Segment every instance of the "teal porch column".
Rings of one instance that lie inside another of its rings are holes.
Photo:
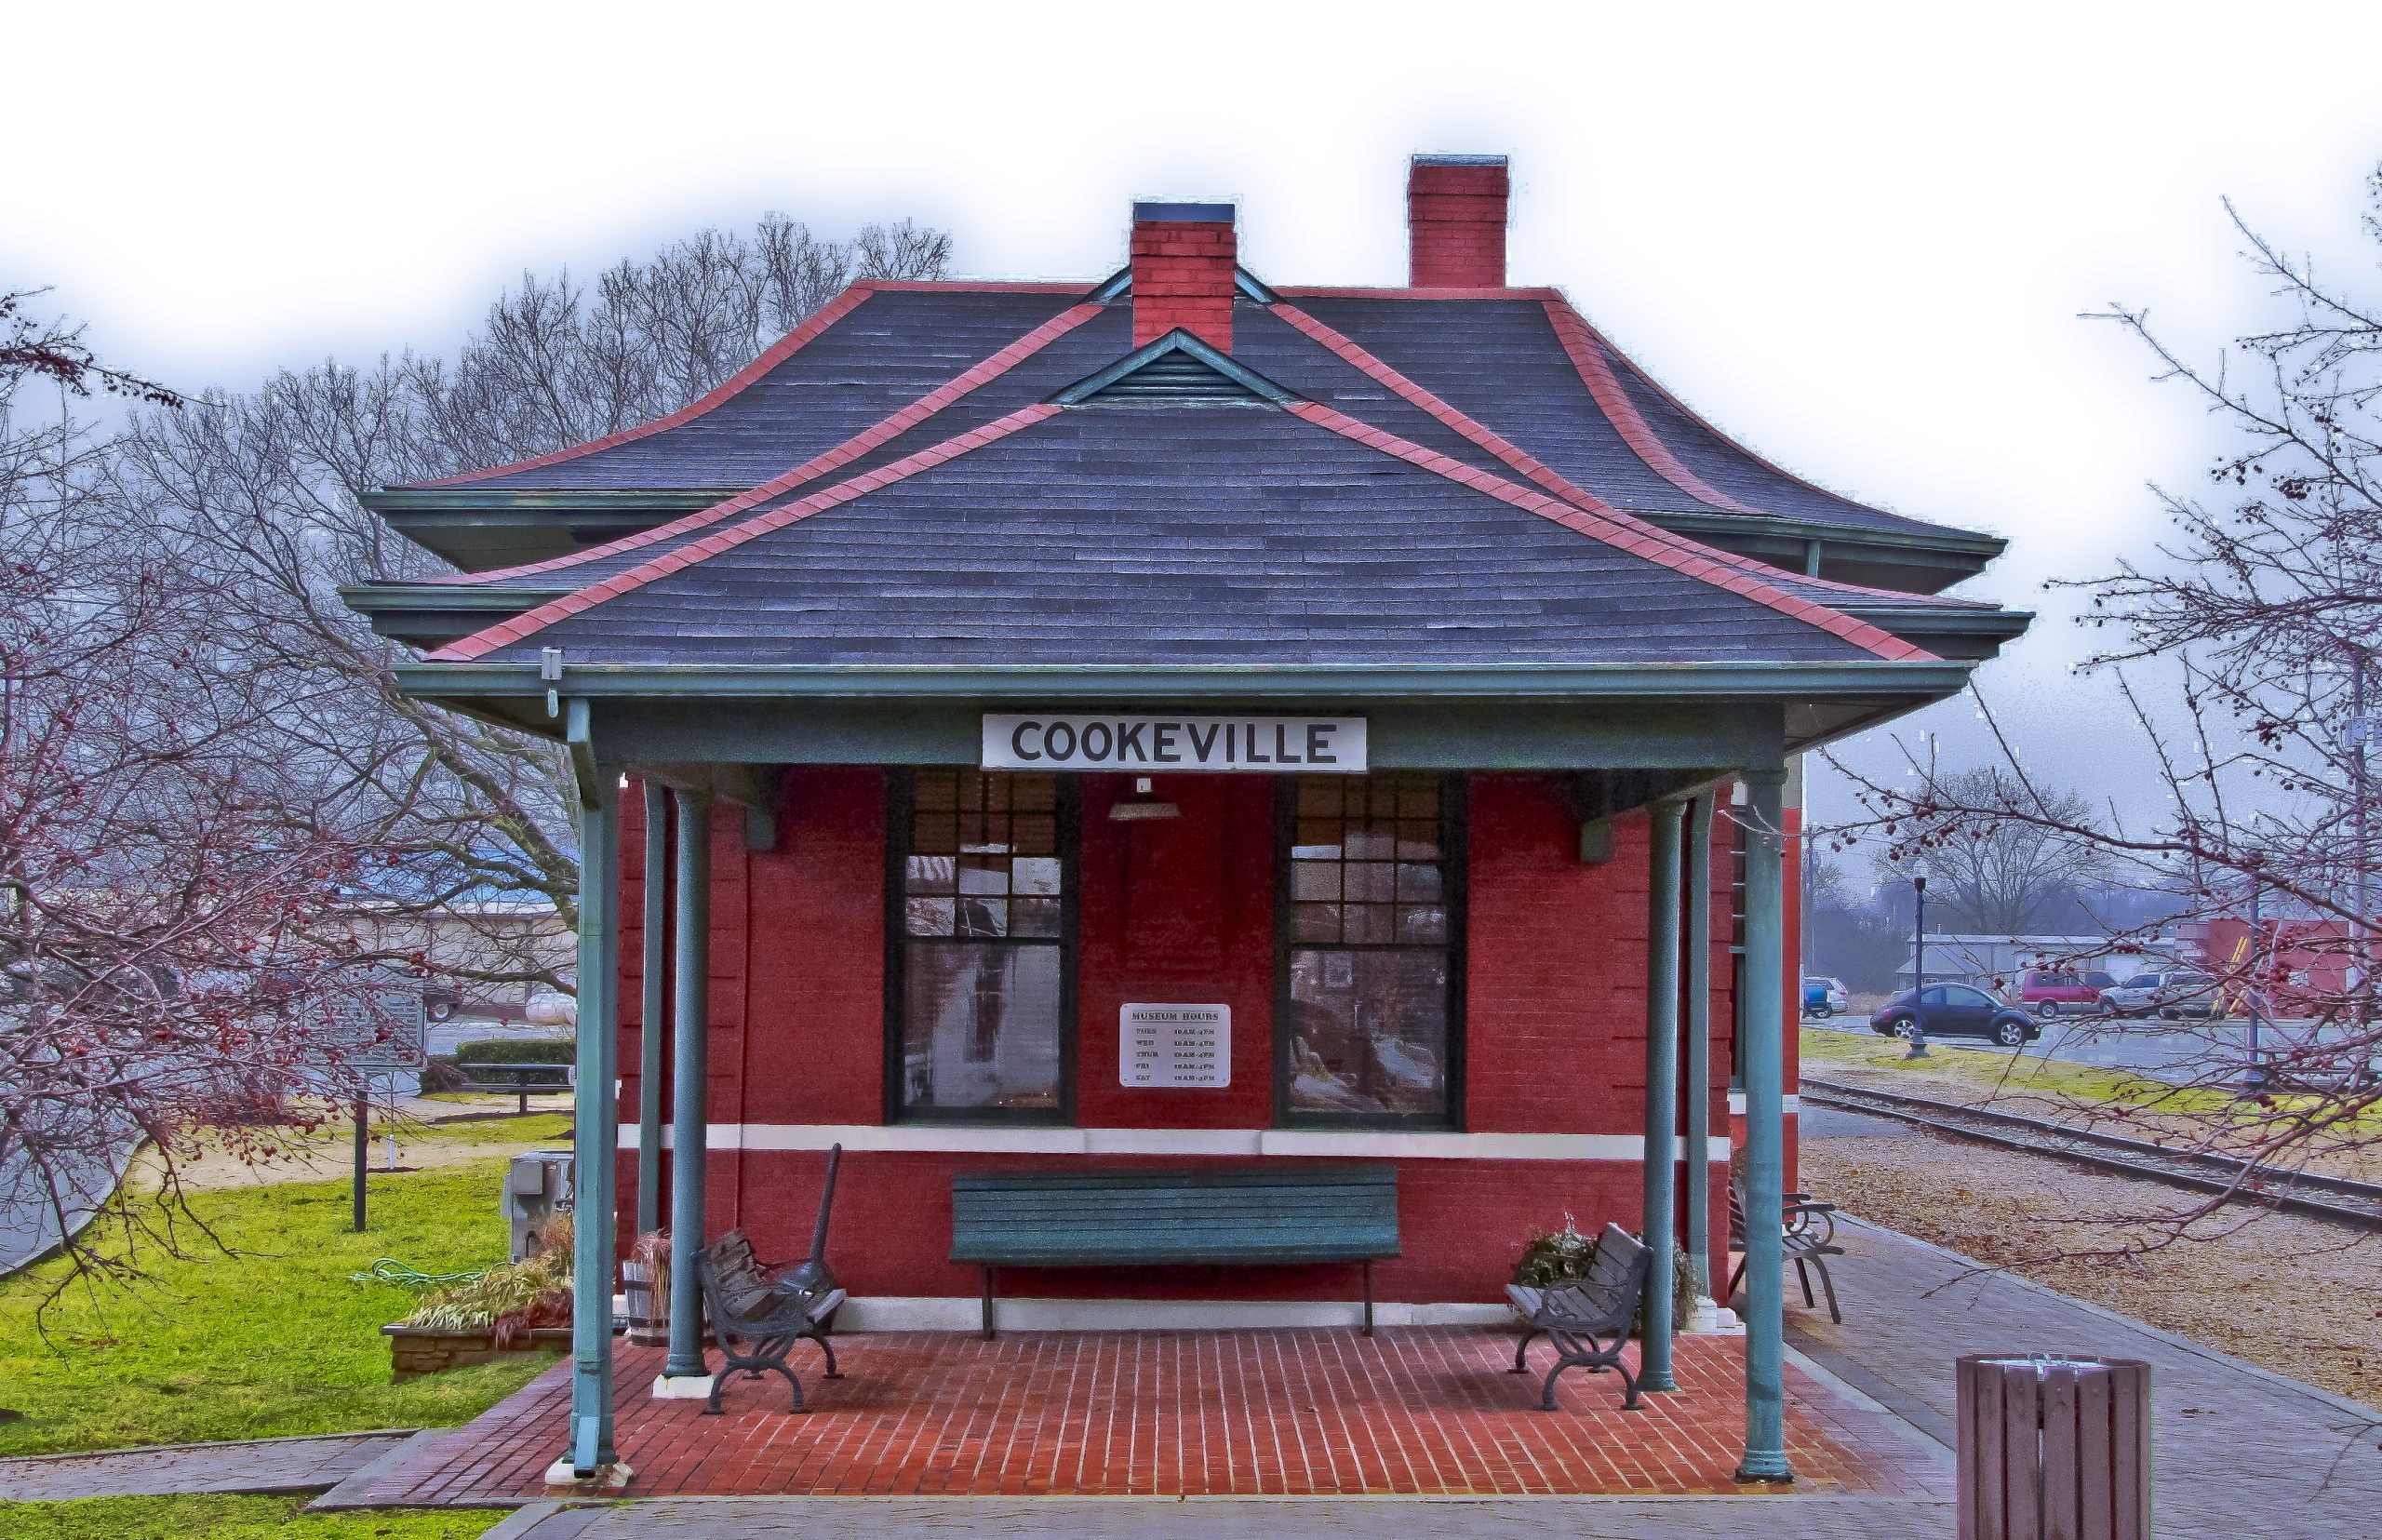
[[[613,1431],[611,1307],[615,1242],[615,1173],[618,1156],[616,1085],[620,836],[617,771],[598,769],[580,780],[575,1120],[575,1168],[570,1466],[575,1476],[587,1477],[617,1461]]]
[[[1709,1183],[1710,1039],[1711,848],[1715,797],[1707,790],[1690,803],[1684,857],[1687,876],[1684,1050],[1682,1076],[1686,1108],[1684,1169],[1686,1244],[1701,1292],[1711,1296]]]
[[[1672,1259],[1675,1243],[1679,1003],[1681,802],[1666,798],[1653,803],[1650,859],[1646,1084],[1645,1088],[1642,1238],[1653,1255],[1647,1288],[1639,1384],[1644,1390],[1675,1390],[1671,1359],[1673,1319]]]
[[[640,1236],[659,1228],[661,1179],[660,1156],[663,1068],[665,956],[668,854],[668,802],[665,789],[649,779],[641,788],[644,823],[641,957],[641,1012],[636,1229]]]
[[[1794,1479],[1784,1447],[1783,1252],[1780,1225],[1784,1201],[1783,1118],[1783,767],[1773,763],[1747,772],[1742,1074],[1746,1096],[1746,1434],[1739,1480],[1786,1482]]]
[[[708,1372],[702,1343],[703,1318],[695,1256],[704,1244],[705,1188],[707,1145],[707,1048],[711,860],[711,797],[707,792],[676,790],[676,860],[675,999],[672,1020],[674,1067],[670,1223],[671,1277],[668,1352],[664,1378],[703,1377]]]

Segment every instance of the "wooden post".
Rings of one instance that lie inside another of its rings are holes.
[[[710,879],[711,797],[705,792],[675,791],[676,873],[673,1043],[675,1050],[670,1209],[671,1256],[669,1346],[663,1374],[667,1378],[704,1376],[708,1372],[702,1341],[702,1302],[695,1256],[704,1244]]]
[[[1747,771],[1743,1025],[1743,1076],[1746,1101],[1746,1431],[1738,1480],[1785,1482],[1794,1480],[1784,1441],[1783,1239],[1781,1226],[1784,1206],[1783,1096],[1784,923],[1782,803],[1786,770],[1775,762]]]
[[[577,977],[571,1431],[570,1463],[575,1475],[584,1478],[618,1462],[613,1435],[611,1303],[615,1242],[617,986],[619,887],[619,799],[616,772],[597,767],[581,777],[579,926]],[[584,743],[584,702],[574,702],[573,739]]]
[[[1673,1302],[1672,1288],[1676,1197],[1679,1006],[1681,802],[1665,797],[1651,806],[1648,966],[1646,1002],[1646,1078],[1643,1121],[1642,1240],[1653,1255],[1646,1288],[1639,1387],[1646,1392],[1676,1389],[1671,1364]]]
[[[368,1091],[359,1091],[354,1102],[352,1226],[355,1233],[363,1233],[367,1227],[367,1189],[368,1149]]]
[[[662,1096],[663,1074],[669,807],[665,789],[649,780],[642,783],[644,824],[641,952],[641,991],[637,1176],[635,1223],[637,1235],[649,1234],[660,1226]]]
[[[1716,797],[1708,791],[1691,802],[1684,858],[1687,868],[1684,1048],[1682,1075],[1686,1103],[1685,1211],[1686,1242],[1702,1293],[1713,1295],[1710,1258],[1710,1065],[1711,837]]]
[[[1970,1354],[1956,1361],[1958,1533],[1961,1540],[2150,1540],[2149,1367],[2145,1361],[2041,1355]]]

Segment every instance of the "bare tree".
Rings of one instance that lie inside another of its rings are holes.
[[[1881,837],[1898,857],[2012,837],[2090,854],[2111,877],[2174,893],[2184,926],[2235,922],[2256,901],[2270,923],[2215,963],[2226,1004],[2287,1014],[2264,1033],[2263,1093],[2207,1126],[2209,1143],[2282,1169],[2371,1141],[2378,1051],[2371,943],[2377,851],[2364,745],[2375,730],[2373,691],[2382,612],[2382,301],[2336,288],[2235,218],[2252,261],[2285,312],[2277,328],[2243,338],[2216,360],[2194,364],[2161,341],[2141,312],[2116,305],[2095,316],[2137,336],[2159,362],[2158,379],[2186,393],[2226,435],[2204,495],[2158,491],[2171,526],[2155,562],[2125,562],[2092,583],[2091,623],[2114,637],[2091,666],[2113,676],[2134,712],[2134,746],[2161,770],[2171,804],[2154,818],[2083,817],[2076,801],[2041,784],[2002,739],[2005,762],[1991,778],[1956,779],[1914,757],[1907,787],[1855,776],[1867,811],[1835,834]],[[2238,1034],[2211,1034],[2211,1049],[2184,1074],[2193,1086],[2240,1088],[2248,1070]],[[2164,673],[2181,707],[2154,708],[2142,671]],[[2365,233],[2382,246],[2382,172],[2375,175]]]
[[[305,817],[327,821],[369,857],[363,876],[383,931],[401,935],[407,917],[437,916],[447,947],[426,959],[463,986],[569,985],[567,947],[511,922],[474,926],[473,912],[490,899],[544,898],[564,926],[575,925],[577,869],[566,808],[567,767],[552,746],[404,698],[391,671],[408,653],[375,636],[338,597],[343,584],[446,571],[441,562],[392,534],[357,499],[368,489],[454,474],[565,448],[668,414],[717,385],[855,278],[930,279],[948,265],[949,236],[908,224],[867,228],[849,242],[823,241],[799,223],[771,215],[748,237],[708,230],[602,274],[590,292],[569,278],[525,275],[450,361],[411,353],[356,368],[334,361],[278,375],[254,393],[206,392],[181,411],[144,416],[116,449],[114,494],[173,533],[227,605],[209,644],[278,698],[256,749],[306,786]]]
[[[2004,767],[1988,765],[1944,774],[1932,783],[1940,792],[1941,810],[1914,798],[1883,874],[1891,880],[1907,880],[1909,858],[1921,851],[1928,864],[1930,905],[1941,904],[1943,927],[1978,934],[2016,936],[2065,922],[2082,887],[2100,878],[2109,864],[2096,840],[2065,831],[2099,827],[2090,803],[2078,793],[2039,783],[2029,786]],[[1982,810],[2041,811],[2047,818],[1976,816]]]
[[[20,326],[0,352],[0,1267],[61,1246],[82,1271],[137,1272],[142,1239],[175,1246],[180,1203],[105,1203],[134,1147],[152,1147],[171,1187],[181,1161],[229,1106],[335,1089],[341,1075],[341,1004],[373,983],[321,917],[348,877],[354,853],[338,835],[288,811],[289,784],[248,750],[273,695],[204,649],[219,596],[176,545],[110,501],[100,475],[107,446],[69,414],[53,419],[26,388],[53,384],[72,398],[98,387],[167,407],[174,392],[97,364],[71,328]],[[251,1157],[269,1154],[276,1134],[233,1126],[224,1137]],[[82,1229],[95,1211],[114,1223]]]

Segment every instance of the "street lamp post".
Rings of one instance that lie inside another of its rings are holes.
[[[1912,1032],[1906,1060],[1929,1059],[1924,1017],[1925,984],[1925,894],[1929,870],[1923,863],[1915,868],[1912,878],[1916,902],[1914,952],[1914,985],[1912,1004]]]

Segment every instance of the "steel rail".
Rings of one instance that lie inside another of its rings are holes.
[[[2288,1172],[2211,1152],[2173,1146],[1997,1110],[1875,1090],[1805,1076],[1798,1088],[1801,1103],[1848,1112],[1886,1117],[1962,1139],[2063,1159],[2089,1167],[2216,1194],[2228,1199],[2331,1220],[2365,1229],[2382,1230],[2382,1185],[2315,1173]]]

